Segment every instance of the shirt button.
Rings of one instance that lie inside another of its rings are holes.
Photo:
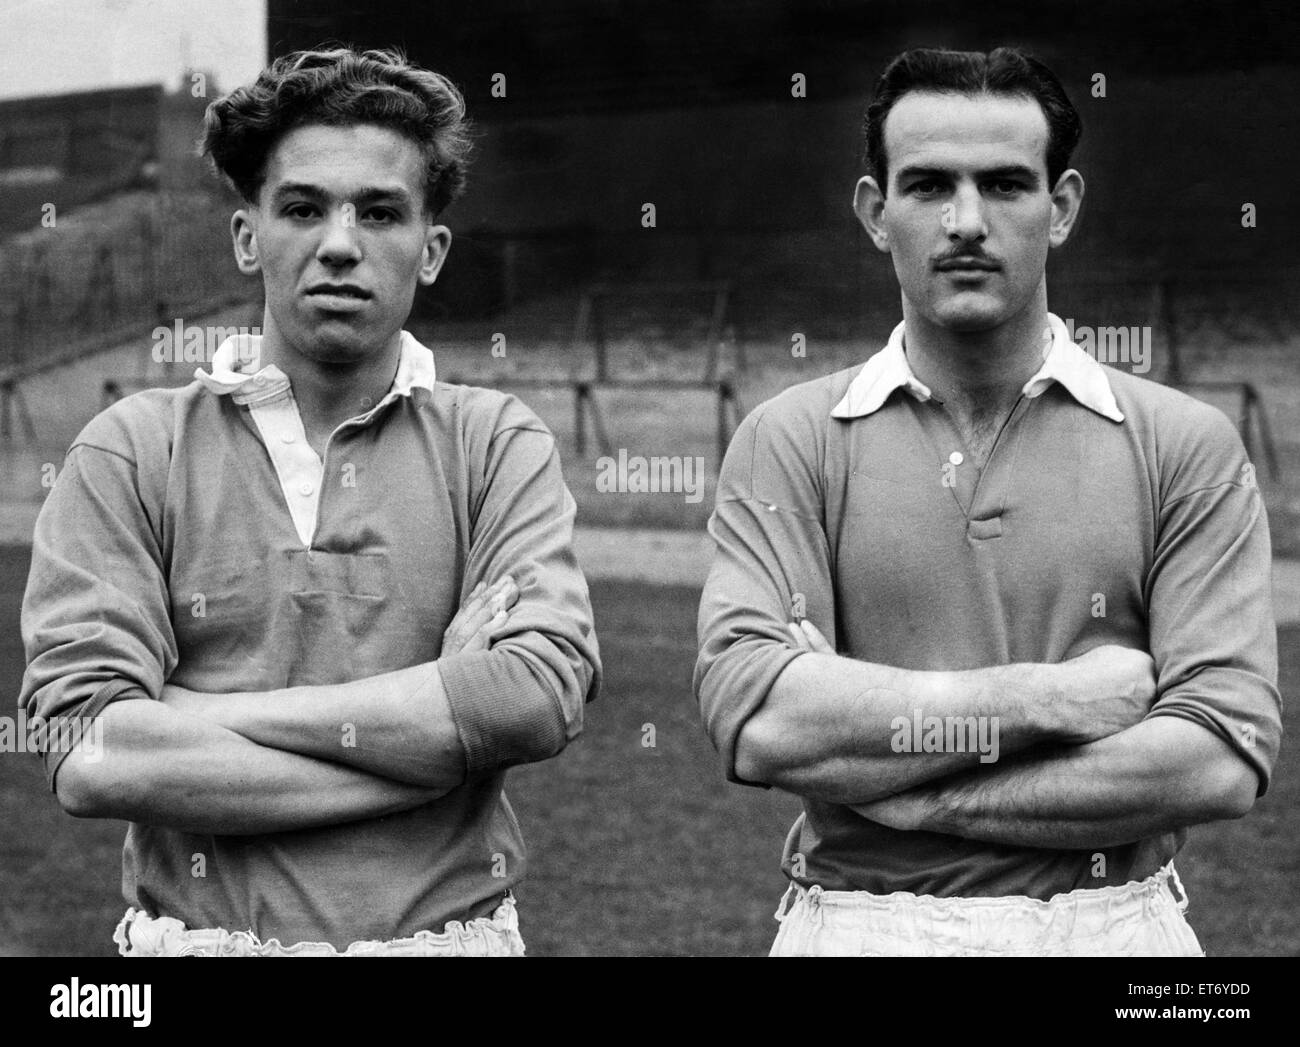
[[[300,485],[299,490],[303,496],[309,496],[313,490],[313,485],[309,482],[305,482]]]
[[[262,374],[257,374],[253,380],[256,384],[260,385],[265,384],[266,380],[266,376]]]
[[[949,456],[949,462],[955,466],[962,464],[964,457],[962,453],[958,451],[954,451]]]
[[[289,444],[293,443],[296,439],[295,434],[288,432],[282,434],[281,438],[284,443]]]

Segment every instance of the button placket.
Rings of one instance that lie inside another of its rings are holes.
[[[1024,430],[1024,416],[1035,400],[1022,395],[999,431],[976,486],[969,516],[968,533],[971,538],[981,540],[1001,537],[1003,533],[1002,520]]]
[[[299,538],[305,546],[310,547],[317,520],[320,484],[323,472],[323,464],[307,440],[295,399],[290,395],[270,403],[252,405],[250,409],[274,466],[284,499]]]
[[[969,521],[969,510],[974,494],[969,467],[962,468],[965,458],[964,452],[946,450],[960,444],[961,440],[956,424],[938,401],[925,403],[915,403],[912,408],[918,413],[921,428],[940,466],[938,473],[940,482],[947,488],[964,521]]]

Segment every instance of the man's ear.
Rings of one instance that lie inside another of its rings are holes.
[[[447,226],[431,224],[427,226],[418,279],[420,284],[427,286],[434,284],[449,251],[452,238],[451,232]]]
[[[1066,242],[1080,213],[1085,187],[1084,181],[1080,173],[1072,168],[1062,173],[1053,190],[1051,198],[1052,208],[1051,224],[1049,234],[1049,243],[1052,248],[1060,247]]]
[[[246,275],[254,275],[260,272],[261,268],[257,245],[256,222],[254,215],[250,210],[240,209],[235,212],[231,220],[231,231],[235,257],[240,272]]]
[[[863,176],[856,185],[853,203],[853,209],[862,225],[869,235],[877,249],[887,254],[890,250],[888,234],[883,224],[883,211],[885,204],[885,197],[874,178],[869,176]]]

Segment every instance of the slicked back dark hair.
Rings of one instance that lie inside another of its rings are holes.
[[[984,94],[1023,97],[1037,101],[1044,112],[1049,132],[1045,161],[1050,189],[1069,166],[1070,157],[1082,134],[1081,120],[1056,76],[1040,60],[1015,48],[1000,47],[988,53],[915,48],[895,56],[879,79],[865,117],[866,164],[884,194],[887,190],[887,162],[883,130],[887,114],[905,93],[920,91],[957,93],[969,96]]]
[[[300,51],[278,58],[252,82],[209,104],[200,150],[247,202],[255,203],[263,183],[269,155],[287,132],[305,125],[347,126],[370,123],[395,130],[415,141],[425,160],[424,201],[428,214],[437,216],[463,191],[471,143],[463,96],[447,77],[411,64],[398,50],[359,50],[343,47],[326,50]]]

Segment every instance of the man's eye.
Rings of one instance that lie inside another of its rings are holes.
[[[1006,195],[1010,195],[1023,190],[1023,185],[1017,181],[1011,180],[999,180],[992,183],[995,191],[1000,194]]]
[[[388,224],[397,221],[399,216],[396,212],[388,208],[372,208],[366,212],[365,218],[383,224]]]
[[[911,187],[912,192],[923,196],[932,195],[938,191],[941,187],[938,182],[931,180],[927,180],[915,183]]]
[[[287,217],[298,218],[309,218],[314,216],[316,212],[314,205],[303,203],[296,203],[285,206],[284,213]]]

